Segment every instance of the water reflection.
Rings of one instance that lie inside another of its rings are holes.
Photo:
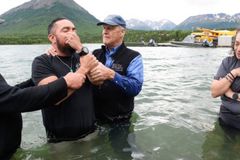
[[[232,160],[239,159],[240,155],[240,131],[230,127],[222,125],[218,120],[215,124],[214,129],[211,131],[207,132],[206,137],[206,139],[202,147],[203,152],[202,157],[202,159],[207,160]]]
[[[92,159],[93,156],[97,160],[109,159],[120,160],[130,160],[134,159],[136,160],[140,160],[144,159],[144,155],[136,143],[134,129],[134,125],[136,121],[137,116],[134,112],[130,122],[128,122],[117,124],[106,125],[100,124],[95,132],[80,140],[76,141],[56,143],[45,144],[36,148],[32,148],[27,150],[19,149],[17,153],[15,154],[14,159],[28,160],[37,159],[51,160],[55,159],[60,160],[65,160],[88,159]]]
[[[124,159],[140,159],[155,160],[159,159],[168,160],[180,160],[221,159],[220,154],[227,159],[237,159],[240,140],[239,135],[230,136],[216,124],[219,107],[219,99],[211,99],[210,94],[209,87],[215,73],[221,61],[227,54],[230,49],[226,48],[182,48],[160,47],[137,47],[133,50],[138,50],[143,56],[145,80],[142,92],[136,97],[134,110],[137,114],[130,125],[122,128],[108,126],[104,125],[100,127],[96,135],[82,141],[66,142],[56,145],[46,143],[45,131],[41,119],[41,112],[23,113],[23,132],[22,147],[15,156],[17,160],[49,160],[56,159],[60,160],[90,159],[98,160],[107,159],[119,160]],[[43,53],[50,45],[11,45],[9,46],[0,46],[0,72],[10,84],[15,84],[29,78],[31,74],[31,64],[34,57]],[[101,44],[88,44],[87,46],[92,50],[99,47]],[[226,156],[222,155],[226,152]]]
[[[114,153],[111,155],[115,155],[115,156],[111,158],[117,159],[121,159],[125,160],[132,159],[139,159],[139,160],[144,158],[144,154],[140,151],[139,147],[137,146],[134,132],[134,122],[133,124],[134,115],[133,118],[132,117],[131,122],[125,122],[118,124],[113,124],[109,126],[110,128],[110,129],[108,133],[109,143],[110,144],[112,148]]]

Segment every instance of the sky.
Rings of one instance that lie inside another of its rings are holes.
[[[147,20],[158,21],[163,19],[167,19],[175,23],[175,24],[179,24],[190,16],[202,14],[210,14],[225,13],[231,15],[238,13],[240,13],[240,0],[73,0],[85,9],[91,14],[101,21],[109,14],[117,14],[121,15],[125,19],[129,19],[133,18],[141,20]],[[10,0],[4,1],[2,0],[0,7],[0,15],[14,7],[16,7],[31,0]]]

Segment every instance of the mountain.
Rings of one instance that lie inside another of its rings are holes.
[[[172,30],[175,26],[176,28],[176,24],[166,19],[162,19],[164,20],[156,21],[149,21],[151,20],[143,21],[154,30]]]
[[[17,7],[12,9],[5,13],[0,16],[0,19],[6,20],[0,27],[0,34],[11,35],[47,35],[47,27],[50,22],[54,19],[58,17],[64,17],[68,18],[73,21],[77,28],[80,33],[85,33],[89,34],[100,33],[100,28],[96,27],[96,23],[100,21],[97,19],[87,11],[72,0],[32,0]]]
[[[197,27],[209,28],[213,29],[217,29],[238,28],[240,25],[240,13],[236,14],[232,16],[228,15],[224,13],[221,13],[217,14],[207,14],[192,16],[188,18],[178,25],[173,29],[180,30],[191,30],[196,28]]]
[[[148,26],[146,26],[148,25],[144,23],[144,22],[137,19],[129,19],[131,20],[126,20],[127,27],[128,29],[139,30],[153,30]]]
[[[193,30],[199,27],[214,29],[220,29],[239,28],[240,26],[240,13],[235,14],[231,16],[227,14],[223,13],[220,13],[216,14],[205,14],[201,15],[191,16],[178,25],[177,25],[172,22],[168,20],[152,21],[149,20],[143,21],[136,19],[134,19],[126,20],[127,24],[128,29],[139,30],[147,30],[145,31],[154,30]]]
[[[0,19],[0,24],[4,22],[6,21],[4,19]]]
[[[149,20],[143,21],[136,19],[128,19],[130,20],[126,20],[127,26],[127,28],[135,30],[147,30],[145,31],[152,30],[170,30],[174,28],[175,27],[177,27],[175,26],[177,25],[172,22],[168,20],[163,19],[165,20],[155,21],[151,21]]]
[[[240,13],[236,13],[238,14],[235,14],[232,16],[233,20],[239,24],[240,24]],[[239,25],[239,27],[240,27],[240,26]]]

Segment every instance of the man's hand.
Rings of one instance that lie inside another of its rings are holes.
[[[239,67],[237,68],[236,68],[232,70],[231,69],[231,73],[235,76],[232,78],[238,77],[236,76],[240,76],[240,67]]]
[[[84,56],[81,56],[80,59],[80,68],[76,71],[78,72],[87,75],[85,74],[89,74],[87,73],[98,65],[98,61],[95,56],[91,55],[93,54],[88,54]]]
[[[57,51],[56,50],[52,45],[47,51],[46,53],[47,55],[56,56],[57,55]]]
[[[104,80],[96,80],[92,79],[90,75],[88,74],[87,76],[90,82],[94,85],[99,86],[103,84],[104,82]]]
[[[74,32],[72,33],[68,33],[65,39],[65,44],[67,44],[77,51],[81,51],[83,46],[82,45],[80,38],[77,34],[78,33]]]
[[[96,85],[102,84],[104,80],[110,80],[114,79],[115,73],[116,72],[111,69],[105,66],[101,63],[99,62],[98,66],[94,68],[89,72],[88,77],[91,82]]]
[[[86,77],[84,74],[78,73],[77,72],[75,73],[70,72],[65,76],[64,77],[64,78],[66,81],[68,88],[73,89],[78,89],[82,86],[85,81]]]

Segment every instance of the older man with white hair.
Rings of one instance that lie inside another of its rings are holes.
[[[93,53],[100,62],[98,66],[90,71],[89,78],[92,83],[95,84],[94,91],[94,99],[95,111],[97,119],[104,122],[116,123],[121,122],[129,121],[132,112],[134,108],[134,97],[139,94],[142,88],[143,80],[143,66],[142,57],[140,53],[131,49],[127,48],[124,43],[124,38],[126,31],[126,22],[121,16],[117,15],[109,15],[101,22],[97,24],[103,26],[102,39],[104,44],[101,49],[96,49]]]

